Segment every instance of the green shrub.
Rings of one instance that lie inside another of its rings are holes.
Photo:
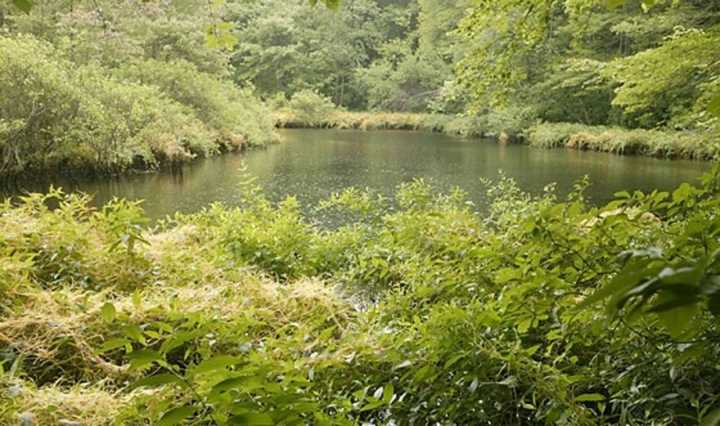
[[[211,132],[193,114],[191,110],[165,96],[156,88],[117,80],[109,76],[107,70],[94,66],[76,67],[46,43],[25,36],[16,38],[0,37],[0,48],[4,53],[0,61],[0,87],[5,95],[0,100],[0,111],[4,119],[0,125],[0,148],[3,152],[0,173],[6,175],[18,174],[41,170],[100,172],[123,172],[139,162],[151,168],[165,161],[183,162],[198,156],[207,156],[217,151]]]
[[[248,90],[240,89],[230,82],[218,79],[212,75],[199,71],[195,65],[185,61],[163,62],[155,60],[146,60],[125,65],[117,70],[116,74],[123,78],[143,84],[158,87],[166,96],[183,105],[189,107],[200,121],[216,132],[216,140],[227,149],[232,150],[240,148],[246,144],[255,145],[263,145],[271,141],[273,125],[269,114],[264,105],[253,96]]]
[[[522,424],[673,424],[688,418],[698,423],[716,408],[720,378],[714,362],[718,352],[717,292],[718,260],[718,171],[697,188],[685,183],[672,193],[621,193],[609,206],[589,207],[583,198],[584,181],[565,199],[551,193],[532,197],[504,178],[486,190],[491,207],[484,215],[472,210],[461,190],[441,195],[421,180],[402,185],[392,201],[354,189],[336,195],[321,207],[347,210],[350,222],[338,228],[321,228],[309,222],[293,199],[271,204],[256,188],[246,190],[241,207],[229,209],[216,204],[200,214],[179,215],[155,228],[143,228],[144,216],[137,205],[117,200],[98,212],[87,208],[84,198],[53,193],[52,199],[36,194],[0,209],[0,265],[16,265],[1,276],[14,282],[1,288],[15,298],[0,315],[1,383],[19,383],[23,391],[1,394],[0,420],[15,419],[21,409],[53,422],[54,411],[75,421],[95,419],[96,411],[78,412],[72,402],[99,398],[118,422],[152,423],[177,416],[192,422],[310,422],[342,424],[398,422]],[[46,395],[69,398],[51,411]],[[45,202],[58,201],[60,207],[51,211]],[[106,400],[108,387],[114,389],[113,400]]]
[[[302,90],[295,93],[289,101],[288,106],[289,110],[296,116],[299,121],[308,123],[311,126],[316,126],[327,119],[329,115],[335,111],[336,107],[331,100],[315,91],[309,90]]]

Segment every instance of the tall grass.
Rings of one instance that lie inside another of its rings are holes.
[[[454,115],[393,112],[362,112],[332,111],[317,119],[310,122],[291,110],[282,110],[274,113],[273,118],[278,128],[316,128],[339,129],[351,129],[367,131],[376,130],[406,130],[435,132],[470,137],[498,137],[504,133],[507,138],[514,138],[520,130],[512,127],[505,129],[490,125],[482,116],[478,117]]]
[[[535,147],[544,148],[565,148],[606,152],[624,155],[641,155],[665,158],[708,160],[717,158],[719,146],[708,133],[689,131],[677,131],[630,129],[600,126],[591,126],[569,123],[545,123],[530,127],[525,133],[528,144]]]

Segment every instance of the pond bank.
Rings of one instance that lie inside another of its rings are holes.
[[[606,126],[592,126],[574,123],[541,123],[532,125],[515,123],[508,125],[498,125],[496,120],[481,116],[472,117],[440,114],[352,112],[338,111],[315,118],[303,117],[288,110],[273,113],[274,124],[280,128],[350,129],[367,131],[376,130],[404,130],[427,131],[467,137],[493,138],[500,143],[519,143],[545,149],[556,148],[597,151],[623,155],[638,155],[670,159],[713,160],[718,156],[718,144],[713,142],[710,134],[697,131],[681,131],[634,129]]]

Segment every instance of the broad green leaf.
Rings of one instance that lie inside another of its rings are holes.
[[[114,338],[106,341],[102,344],[99,350],[102,353],[110,351],[124,346],[131,342],[125,338]]]
[[[720,317],[720,291],[718,291],[711,295],[709,299],[708,306],[711,313],[716,317]]]
[[[704,415],[700,423],[700,426],[720,426],[720,408],[712,410],[709,414]]]
[[[248,378],[242,377],[237,377],[224,380],[220,382],[213,386],[210,392],[210,398],[215,398],[221,394],[230,390],[235,389],[244,388],[244,385],[248,384]]]
[[[234,425],[261,426],[270,426],[275,424],[273,418],[267,414],[261,413],[246,413],[231,417],[228,421],[229,424]]]
[[[203,361],[192,369],[192,374],[197,375],[202,374],[217,370],[222,369],[241,363],[244,359],[242,357],[232,356],[220,355],[208,359]]]
[[[33,1],[31,0],[13,0],[13,3],[17,8],[26,13],[29,13],[33,7]]]
[[[111,322],[115,319],[116,315],[116,310],[113,304],[108,302],[104,304],[101,308],[101,313],[102,317],[105,322]]]
[[[123,332],[124,332],[126,336],[144,345],[146,341],[141,328],[138,325],[132,324],[123,328]]]
[[[587,394],[582,394],[575,398],[576,403],[577,402],[594,402],[603,401],[607,398],[604,395],[596,393],[589,393]]]
[[[720,117],[720,95],[715,95],[711,100],[707,108],[708,112],[717,117]]]
[[[668,309],[658,313],[658,317],[661,323],[672,337],[678,339],[684,337],[689,330],[691,322],[699,310],[699,306],[696,304],[684,304],[672,309]],[[670,296],[661,293],[658,303],[661,304],[671,301]]]
[[[390,403],[394,395],[394,386],[391,384],[387,384],[389,385],[386,385],[383,391],[383,395],[382,399],[386,404]]]
[[[159,350],[163,353],[167,353],[181,346],[185,343],[194,339],[206,333],[202,330],[197,330],[195,331],[187,331],[179,332],[175,334],[163,342]]]
[[[187,418],[193,415],[196,411],[195,407],[186,405],[172,409],[165,413],[162,417],[156,424],[158,426],[172,426],[177,425]]]
[[[183,382],[176,376],[172,374],[168,373],[164,373],[141,379],[132,384],[129,388],[133,389],[141,387],[156,387],[161,386],[167,384],[175,383],[182,384]]]
[[[611,10],[616,9],[624,5],[625,1],[626,0],[607,0],[607,8]]]
[[[128,359],[130,359],[130,369],[142,369],[151,365],[154,363],[159,363],[164,361],[164,358],[157,352],[149,350],[139,350],[128,354]]]
[[[692,268],[688,267],[675,269],[671,268],[666,268],[661,271],[659,275],[662,282],[666,284],[686,285],[690,285],[694,286],[697,285],[703,276],[705,271],[704,262],[699,262],[697,266]]]
[[[630,288],[639,282],[643,278],[653,274],[653,271],[648,271],[648,266],[652,260],[647,258],[633,258],[628,263],[623,270],[619,273],[606,285],[585,299],[578,307],[585,308],[601,301],[608,297],[616,295],[624,290]]]

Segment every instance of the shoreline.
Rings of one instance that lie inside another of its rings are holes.
[[[636,129],[605,126],[591,126],[573,123],[541,123],[521,128],[490,128],[482,126],[483,117],[468,117],[436,114],[406,113],[338,112],[325,115],[318,119],[303,119],[291,112],[283,111],[272,113],[272,120],[276,129],[322,129],[372,131],[381,130],[420,131],[445,134],[459,137],[491,139],[500,144],[516,144],[545,149],[569,149],[602,152],[617,155],[642,156],[670,160],[712,161],[720,157],[720,144],[712,141],[712,136],[703,132]],[[43,169],[32,168],[19,173],[0,175],[0,189],[10,189],[19,182],[35,181],[40,174],[44,179],[53,178],[80,179],[113,178],[170,170],[181,174],[183,167],[197,160],[221,155],[243,153],[253,149],[263,148],[267,145],[244,143],[236,149],[224,149],[219,144],[217,152],[174,161],[169,161],[156,157],[154,163],[137,160],[129,167],[116,170],[105,170],[74,165],[59,164]],[[278,134],[272,134],[271,143],[280,143]]]
[[[720,145],[712,141],[712,136],[706,133],[695,131],[679,131],[635,129],[607,126],[592,126],[574,123],[542,123],[516,128],[490,128],[482,126],[483,117],[469,117],[435,114],[409,113],[335,112],[313,120],[304,119],[289,111],[273,112],[273,120],[277,129],[326,129],[372,131],[377,130],[393,130],[426,131],[470,138],[482,138],[493,139],[498,143],[511,143],[546,149],[555,149],[560,148],[610,153],[616,155],[635,155],[672,160],[686,160],[711,161],[717,158],[720,153]]]

